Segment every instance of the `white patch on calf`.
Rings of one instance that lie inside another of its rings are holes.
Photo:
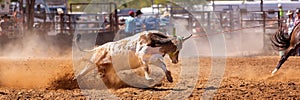
[[[177,49],[180,50],[182,49],[183,37],[177,36],[175,41],[172,41],[172,43],[176,45]]]

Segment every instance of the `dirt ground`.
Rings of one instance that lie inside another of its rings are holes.
[[[300,77],[298,73],[300,69],[299,57],[292,57],[286,62],[276,75],[271,76],[271,72],[280,58],[276,56],[260,56],[256,57],[238,57],[226,58],[226,63],[225,72],[220,87],[206,87],[211,67],[213,61],[219,62],[219,60],[212,60],[212,58],[196,58],[182,59],[181,63],[175,65],[167,62],[168,67],[171,71],[174,79],[173,83],[168,82],[164,78],[162,83],[152,88],[142,89],[132,87],[128,87],[117,89],[102,90],[90,89],[80,89],[75,85],[76,81],[71,81],[73,72],[72,60],[64,58],[6,58],[4,57],[0,58],[0,99],[82,99],[97,98],[110,99],[114,97],[122,99],[146,99],[173,98],[182,99],[181,95],[166,97],[164,97],[175,92],[187,92],[191,87],[192,93],[187,95],[189,99],[198,99],[202,97],[205,90],[213,89],[217,89],[217,91],[213,97],[215,99],[300,99]],[[184,86],[188,87],[176,87],[179,83],[182,70],[190,70],[187,68],[181,66],[194,66],[199,67],[198,78],[191,77],[183,80],[187,81],[191,80],[197,82],[195,87],[189,85],[190,83],[186,82]]]

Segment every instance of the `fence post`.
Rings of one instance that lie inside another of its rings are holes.
[[[61,35],[64,31],[64,14],[60,14],[60,22],[61,26],[60,24],[61,32],[60,31]]]
[[[229,21],[230,19],[229,25],[230,23],[230,31],[234,29],[234,25],[232,24],[234,24],[233,20],[234,22],[233,18],[233,14],[232,16],[233,12],[231,9],[229,13],[229,19],[230,17]]]
[[[68,25],[69,29],[67,30],[69,30],[69,34],[72,35],[74,33],[72,25],[73,25],[72,16],[70,14],[66,14],[68,18]]]
[[[280,28],[281,30],[281,24],[280,11],[277,11],[278,24],[278,30]]]
[[[223,17],[222,19],[223,13],[224,12],[220,12],[219,14],[220,20],[220,24],[222,28],[223,26],[224,23],[223,22]]]
[[[234,22],[233,17],[233,9],[232,5],[230,6],[229,7],[229,19],[230,31],[234,29],[233,20]]]
[[[191,13],[187,13],[189,14],[188,23],[188,27],[189,29],[188,28],[189,31],[193,29],[193,15]]]
[[[262,12],[263,16],[263,31],[265,35],[266,29],[266,16],[265,11],[262,11],[263,13]]]
[[[264,10],[263,13],[263,50],[266,50],[267,49],[266,45],[267,41],[268,41],[270,40],[266,40],[265,35],[266,37],[266,15]]]
[[[241,10],[240,13],[240,27],[243,28],[243,14]]]
[[[209,29],[210,30],[211,29],[210,16],[210,12],[208,12],[207,15],[208,15],[207,18],[207,26]]]

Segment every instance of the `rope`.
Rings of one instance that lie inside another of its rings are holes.
[[[264,26],[262,25],[255,25],[257,26],[246,27],[238,29],[232,30],[224,31],[217,33],[205,34],[192,36],[193,38],[204,37],[216,35],[221,34],[232,32],[239,31],[241,30],[254,28]],[[275,23],[271,24],[266,24],[266,26],[269,25],[274,25],[278,23],[273,24]]]

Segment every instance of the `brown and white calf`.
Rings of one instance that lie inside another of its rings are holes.
[[[89,72],[96,67],[99,69],[104,69],[109,66],[113,65],[113,58],[117,56],[126,54],[130,56],[128,60],[131,68],[134,69],[134,68],[143,67],[145,79],[152,80],[149,76],[149,65],[154,65],[160,67],[164,72],[169,82],[173,82],[173,80],[170,72],[167,68],[165,63],[163,61],[164,55],[169,55],[169,57],[174,64],[178,63],[178,56],[180,51],[182,47],[183,42],[192,36],[192,34],[186,38],[182,37],[171,37],[157,31],[146,31],[137,34],[133,36],[125,38],[121,40],[113,42],[109,42],[95,48],[91,50],[82,50],[77,44],[79,35],[75,41],[75,45],[82,51],[90,52],[94,52],[90,60],[95,66],[87,66],[76,75],[75,78],[76,79],[80,78],[85,75]],[[121,59],[117,61],[127,61],[122,59]],[[114,58],[115,60],[119,58]],[[101,72],[104,73],[106,72]]]

